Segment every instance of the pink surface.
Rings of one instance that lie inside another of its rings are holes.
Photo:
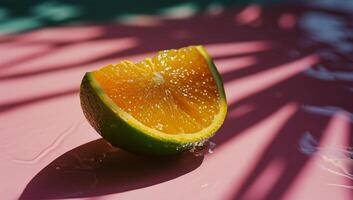
[[[347,171],[352,169],[352,159],[336,156],[352,144],[352,87],[350,73],[344,67],[349,61],[346,55],[323,41],[311,40],[309,31],[298,25],[304,12],[313,12],[309,9],[288,7],[262,8],[258,6],[251,6],[243,10],[231,10],[217,14],[196,16],[187,19],[163,20],[142,26],[119,24],[50,28],[0,38],[0,164],[0,189],[1,199],[85,198],[92,199],[299,199],[352,199],[352,178]],[[79,104],[78,89],[84,73],[95,68],[124,59],[137,60],[150,55],[161,49],[176,48],[192,44],[203,44],[213,57],[224,81],[229,108],[229,113],[223,127],[211,141],[217,144],[213,153],[198,157],[188,153],[173,158],[155,159],[138,157],[113,148],[104,142],[85,120]],[[307,132],[319,142],[317,152],[307,156],[300,151],[300,141]],[[323,48],[329,49],[337,59],[332,63],[320,54]],[[334,148],[336,157],[321,149]],[[321,66],[326,66],[326,73],[317,69]]]

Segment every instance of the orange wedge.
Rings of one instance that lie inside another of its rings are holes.
[[[113,145],[134,153],[158,155],[170,155],[201,145],[216,133],[222,124],[226,115],[227,109],[226,100],[222,81],[212,60],[206,51],[202,46],[190,46],[185,48],[160,51],[154,58],[147,58],[137,64],[129,61],[123,61],[117,64],[110,64],[96,71],[86,73],[82,81],[80,92],[81,105],[85,115],[92,126],[108,141]]]

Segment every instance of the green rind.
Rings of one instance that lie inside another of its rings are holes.
[[[176,154],[202,142],[213,136],[215,132],[219,129],[223,122],[227,111],[226,99],[222,81],[220,76],[212,60],[202,46],[197,46],[197,48],[207,61],[215,79],[221,96],[220,100],[221,108],[219,115],[215,117],[217,123],[197,133],[186,133],[174,135],[164,133],[145,126],[135,119],[130,115],[119,108],[105,93],[93,76],[92,72],[87,72],[84,77],[81,84],[80,93],[81,106],[85,116],[98,133],[113,145],[133,153],[153,155],[169,155]]]

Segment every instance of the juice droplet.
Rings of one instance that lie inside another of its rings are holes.
[[[194,145],[189,151],[190,152],[194,155],[197,156],[203,156],[205,155],[214,153],[214,148],[215,150],[216,144],[214,142],[210,141],[204,141],[206,142],[202,142],[195,144]]]

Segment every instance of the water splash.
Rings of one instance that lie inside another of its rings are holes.
[[[353,189],[353,186],[346,185],[340,184],[329,183],[328,185],[331,186],[341,187],[342,188]]]
[[[334,146],[328,147],[321,147],[316,139],[307,131],[300,140],[299,145],[299,150],[303,153],[307,155],[312,155],[316,154],[320,157],[322,162],[318,164],[320,168],[330,173],[335,175],[344,177],[353,180],[353,147],[346,147],[348,148]],[[327,185],[333,186],[351,189],[353,189],[353,186],[336,184],[334,183],[330,183]]]
[[[214,153],[214,150],[216,146],[216,143],[209,141],[205,141],[207,142],[204,142],[200,145],[196,145],[192,147],[189,151],[190,152],[194,155],[197,156],[203,156],[205,155]]]
[[[299,26],[309,33],[308,37],[312,40],[316,42],[321,42],[325,44],[329,44],[332,47],[338,52],[342,53],[347,54],[353,50],[353,46],[349,42],[348,37],[349,37],[350,27],[346,23],[345,19],[343,17],[331,14],[320,12],[315,12],[311,11],[303,14],[299,22]]]
[[[314,7],[321,9],[331,9],[333,10],[340,11],[348,13],[352,13],[353,9],[353,2],[351,1],[332,0],[313,0],[309,1],[302,1]]]
[[[305,1],[305,3],[320,9],[313,9],[316,11],[310,11],[306,12],[300,16],[298,26],[305,36],[302,40],[303,48],[315,48],[315,54],[320,57],[320,64],[307,69],[303,74],[309,77],[322,81],[337,83],[337,88],[349,88],[353,79],[353,73],[351,72],[352,64],[352,58],[353,46],[351,40],[352,36],[352,28],[350,20],[353,7],[352,1],[328,0],[314,0],[310,1]],[[327,92],[331,89],[327,88]]]
[[[312,68],[310,68],[305,71],[304,72],[305,75],[318,79],[328,81],[353,81],[353,72],[341,71],[330,71],[326,68],[323,66],[320,65],[316,68],[318,69]]]
[[[332,117],[338,113],[343,113],[348,118],[350,122],[353,122],[353,113],[339,107],[333,106],[321,106],[307,105],[303,105],[302,108],[305,111],[309,113]]]
[[[15,158],[11,160],[14,162],[24,164],[33,164],[37,163],[41,160],[51,152],[55,149],[63,142],[65,138],[76,130],[83,122],[78,122],[80,123],[74,123],[69,127],[60,133],[58,135],[50,144],[43,149],[37,154],[33,157],[29,159],[19,159]]]

